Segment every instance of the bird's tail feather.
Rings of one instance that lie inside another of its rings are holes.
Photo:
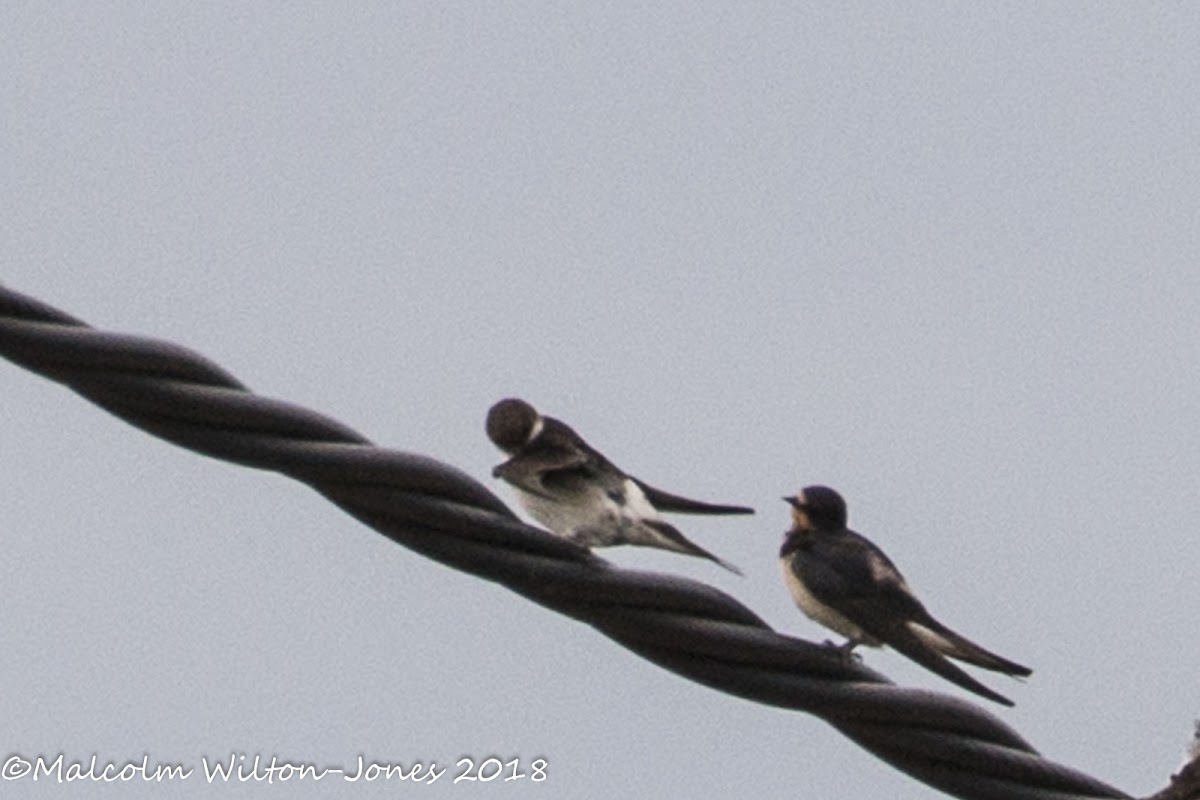
[[[1031,669],[985,649],[943,625],[931,617],[914,623],[916,635],[946,656],[989,670],[1013,676],[1024,677],[1033,674]]]
[[[1012,707],[1014,703],[1009,699],[985,686],[948,660],[908,626],[903,626],[888,635],[887,644],[897,651],[938,675],[955,684],[978,695],[1003,705]]]
[[[673,526],[661,520],[641,520],[639,524],[649,529],[653,533],[640,537],[630,537],[631,543],[640,544],[658,547],[689,555],[705,558],[740,576],[744,575],[739,568],[715,555],[689,540]]]

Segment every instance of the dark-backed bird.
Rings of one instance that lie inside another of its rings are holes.
[[[779,554],[783,575],[795,603],[809,617],[847,638],[842,647],[847,653],[860,644],[877,647],[887,645],[949,681],[996,702],[1011,706],[1012,702],[982,684],[951,662],[951,658],[1004,674],[1023,677],[1032,674],[1032,670],[980,647],[936,620],[914,594],[892,561],[872,542],[847,527],[846,503],[836,491],[824,486],[810,486],[785,499],[792,507],[792,527],[786,534]]]
[[[740,575],[740,570],[687,539],[678,529],[660,518],[658,511],[700,514],[748,514],[754,511],[746,507],[705,503],[659,490],[623,472],[562,421],[539,414],[533,406],[523,400],[511,398],[499,401],[487,412],[486,429],[489,439],[510,458],[493,469],[493,476],[503,479],[514,488],[519,502],[532,517],[556,534],[589,548],[626,544],[654,547],[706,558]]]

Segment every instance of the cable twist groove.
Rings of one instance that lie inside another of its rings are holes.
[[[1126,794],[1080,772],[1041,757],[1022,737],[992,714],[966,700],[929,691],[896,686],[879,673],[836,656],[824,646],[779,634],[733,597],[703,583],[681,577],[619,569],[582,548],[522,522],[491,491],[461,471],[429,457],[380,448],[344,424],[302,407],[255,395],[222,368],[186,348],[152,339],[102,332],[42,302],[0,286],[0,356],[66,386],[125,421],[167,441],[211,457],[278,472],[305,483],[352,516],[400,544],[441,563],[503,585],[527,599],[585,623],[636,654],[693,681],[742,698],[815,714],[881,759],[936,788],[956,796],[981,800],[1097,798],[1127,798]]]

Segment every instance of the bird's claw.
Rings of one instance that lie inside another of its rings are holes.
[[[861,663],[862,659],[860,654],[853,652],[858,643],[852,639],[840,644],[827,639],[823,643],[824,646],[836,651],[843,660],[850,663]]]

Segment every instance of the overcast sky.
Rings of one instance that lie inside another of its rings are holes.
[[[996,711],[1045,754],[1139,795],[1158,789],[1178,763],[1200,706],[1196,579],[1200,506],[1200,8],[1186,4],[1060,4],[981,10],[976,4],[604,4],[383,4],[19,4],[0,29],[0,280],[102,328],[165,338],[204,352],[256,390],[335,416],[381,444],[435,456],[495,487],[489,469],[501,459],[482,431],[488,405],[513,394],[568,422],[623,468],[666,490],[758,508],[754,518],[674,519],[697,542],[744,569],[743,579],[700,560],[638,549],[605,551],[618,564],[687,574],[730,592],[782,631],[819,641],[831,635],[793,608],[775,559],[789,517],[780,496],[820,481],[843,491],[853,527],[881,543],[937,617],[975,640],[1036,670],[1027,683],[980,675],[1018,705]],[[728,797],[935,796],[811,717],[739,700],[665,673],[582,625],[398,547],[291,480],[196,456],[133,429],[57,385],[0,361],[0,472],[6,491],[1,569],[0,746],[4,754],[199,765],[238,753],[354,770],[357,758],[452,767],[461,756],[549,761],[547,783],[304,785],[272,791],[298,797]],[[199,773],[176,787],[6,784],[6,797],[244,797],[271,791],[206,785]],[[964,693],[890,652],[867,651],[865,663],[906,684]]]

